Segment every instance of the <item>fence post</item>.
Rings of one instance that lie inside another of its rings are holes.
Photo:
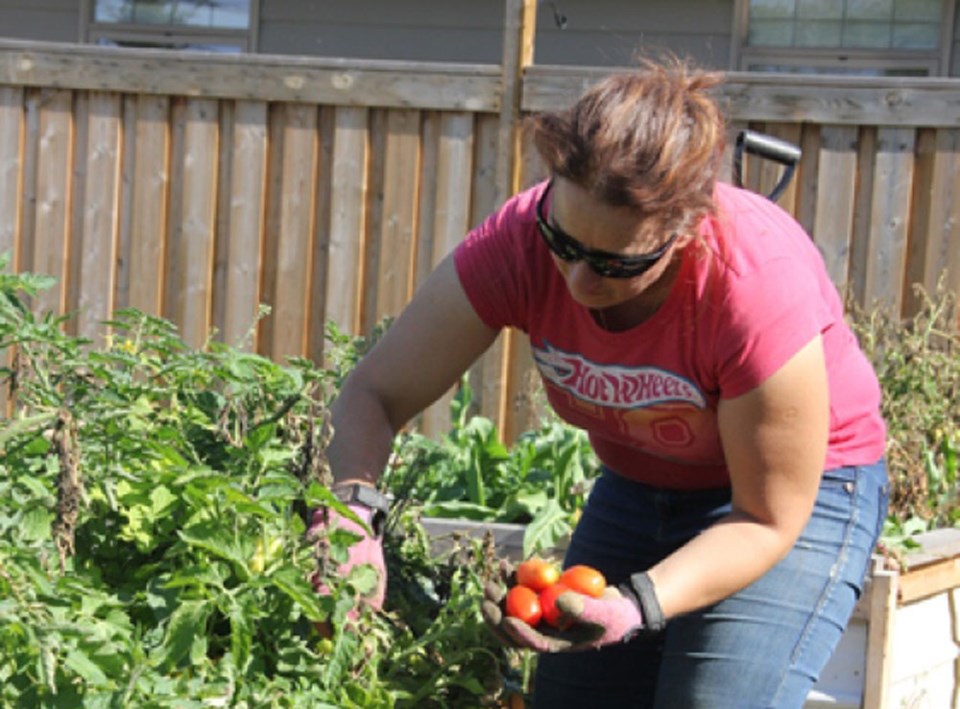
[[[521,128],[520,124],[524,69],[533,63],[537,0],[506,0],[503,42],[501,100],[497,148],[494,204],[498,205],[519,189],[520,181]],[[512,441],[518,432],[512,402],[521,383],[512,380],[510,363],[518,346],[519,333],[509,328],[501,334],[501,382],[497,425],[503,440]]]

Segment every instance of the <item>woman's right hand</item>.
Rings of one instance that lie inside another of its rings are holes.
[[[350,545],[347,560],[336,569],[336,574],[341,577],[346,577],[352,569],[363,564],[370,564],[377,575],[377,582],[370,591],[361,597],[362,602],[377,610],[382,608],[385,596],[387,576],[384,559],[382,532],[374,522],[376,511],[363,505],[354,503],[347,506],[364,524],[364,526],[336,512],[332,507],[318,507],[313,513],[312,522],[307,533],[309,540],[336,529],[342,529],[360,536],[360,540]],[[330,589],[324,582],[318,569],[310,579],[315,590],[319,595],[330,595]],[[355,608],[347,617],[356,618],[358,612]]]

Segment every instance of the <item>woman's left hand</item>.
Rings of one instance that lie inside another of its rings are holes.
[[[558,596],[555,602],[559,615],[556,628],[543,629],[533,627],[517,618],[506,616],[501,609],[501,597],[497,598],[497,589],[488,589],[483,605],[484,618],[498,636],[516,647],[525,648],[540,652],[565,652],[597,649],[606,645],[627,641],[643,628],[644,622],[640,609],[629,590],[624,594],[614,587],[608,587],[599,598],[595,598],[572,591],[565,592]]]

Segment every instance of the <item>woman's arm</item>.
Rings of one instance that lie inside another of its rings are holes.
[[[718,425],[733,489],[732,512],[648,571],[666,618],[704,607],[735,593],[760,577],[789,552],[810,516],[816,498],[826,456],[829,416],[828,385],[821,339],[818,335],[759,387],[735,399],[721,400],[718,412]]]
[[[446,258],[426,280],[380,341],[363,358],[348,377],[331,409],[334,434],[327,452],[336,482],[356,481],[372,483],[376,481],[387,462],[395,435],[407,421],[437,399],[458,381],[465,370],[492,344],[498,333],[484,324],[474,310],[462,288],[451,255]]]

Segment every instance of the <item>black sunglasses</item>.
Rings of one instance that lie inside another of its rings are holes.
[[[598,275],[608,278],[631,278],[641,275],[652,267],[668,250],[679,235],[675,232],[663,245],[654,251],[645,254],[625,256],[585,247],[577,240],[559,228],[549,224],[544,214],[544,201],[554,185],[551,179],[536,205],[536,218],[539,231],[548,248],[561,259],[568,262],[584,261]]]

